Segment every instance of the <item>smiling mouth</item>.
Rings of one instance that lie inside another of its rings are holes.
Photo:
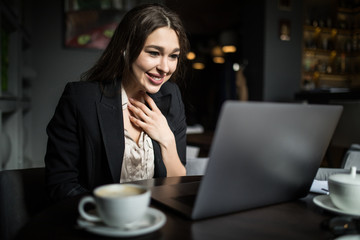
[[[146,74],[151,82],[156,85],[158,85],[162,84],[165,78],[165,76],[157,76],[147,73]]]
[[[151,77],[156,81],[160,81],[162,78],[163,77]]]

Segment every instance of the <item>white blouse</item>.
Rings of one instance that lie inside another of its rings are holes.
[[[154,152],[151,138],[143,131],[141,132],[138,144],[131,138],[127,130],[124,128],[125,143],[125,147],[122,166],[121,172],[120,183],[139,180],[148,179],[153,178],[154,174]],[[128,97],[122,86],[122,109],[127,109]]]

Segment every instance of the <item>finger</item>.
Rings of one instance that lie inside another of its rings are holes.
[[[129,103],[128,106],[129,111],[133,114],[136,118],[141,119],[144,121],[145,121],[150,117],[147,114],[142,111],[143,110]]]
[[[148,95],[146,94],[144,94],[144,99],[148,104],[150,108],[154,111],[159,111],[159,110],[153,99]]]
[[[129,117],[131,122],[136,126],[140,128],[144,131],[145,131],[146,124],[142,121],[141,120],[130,115]]]
[[[130,115],[129,118],[132,123],[136,126],[140,128],[141,128],[138,123],[138,122],[142,122],[141,121],[133,116]]]
[[[129,98],[129,102],[133,105],[138,109],[145,113],[145,114],[149,116],[151,113],[152,112],[151,109],[150,109],[144,104],[143,103],[132,98]]]

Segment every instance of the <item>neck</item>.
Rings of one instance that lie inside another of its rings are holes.
[[[144,94],[144,90],[138,85],[133,81],[127,81],[127,84],[123,84],[123,87],[128,97],[128,98],[132,98],[143,102],[143,98],[142,95]]]

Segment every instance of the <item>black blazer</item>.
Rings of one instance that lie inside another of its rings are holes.
[[[48,140],[45,161],[47,186],[50,197],[55,200],[91,191],[96,187],[100,185],[119,182],[124,151],[124,132],[121,93],[110,96],[103,93],[99,84],[94,82],[72,82],[67,84],[57,106],[53,117],[47,127]],[[179,89],[175,83],[166,82],[158,93],[150,95],[167,120],[170,128],[175,135],[178,153],[182,163],[186,165],[186,123],[184,107]],[[153,140],[155,160],[155,170],[154,177],[166,177],[167,173],[163,162],[159,144]],[[114,88],[112,92],[119,92]]]

